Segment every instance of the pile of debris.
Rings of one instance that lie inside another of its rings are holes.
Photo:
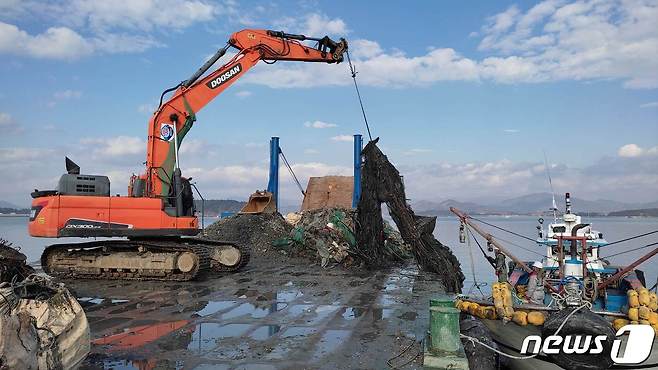
[[[26,257],[4,240],[0,239],[0,307],[0,369],[51,369],[74,368],[78,366],[90,351],[90,335],[88,323],[84,311],[73,295],[61,284],[55,283],[48,278],[33,274],[34,270],[25,263]]]
[[[266,252],[271,249],[274,241],[288,236],[293,228],[280,214],[276,213],[244,214],[238,214],[224,218],[206,227],[202,236],[210,239],[231,242],[251,249],[252,255]]]
[[[289,254],[297,256],[301,256],[320,261],[322,267],[326,267],[331,264],[341,264],[346,267],[363,263],[368,257],[361,254],[356,246],[357,241],[355,235],[356,211],[352,209],[340,208],[336,207],[310,210],[286,215],[286,219],[294,228],[288,237],[275,241],[275,246]],[[389,224],[383,221],[382,226],[384,230],[382,237],[382,242],[389,261],[393,263],[399,263],[411,257],[410,250],[404,243],[399,233],[392,228]]]

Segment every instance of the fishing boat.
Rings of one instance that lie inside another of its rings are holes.
[[[450,209],[460,220],[460,241],[474,240],[497,273],[497,280],[489,297],[459,296],[456,305],[462,312],[477,317],[488,328],[501,356],[506,357],[507,366],[516,369],[557,369],[658,368],[658,349],[653,347],[654,333],[658,333],[658,299],[655,292],[647,290],[644,275],[637,267],[658,253],[657,247],[628,266],[619,266],[600,256],[600,251],[610,245],[634,239],[630,238],[610,243],[579,216],[572,212],[570,194],[565,195],[565,212],[560,216],[553,200],[553,221],[546,225],[541,217],[538,221],[536,247],[542,256],[538,261],[523,261],[516,257],[495,237],[483,229],[475,219],[455,208]],[[495,257],[489,257],[476,237],[485,238],[489,252],[494,252]],[[476,345],[481,343],[477,339],[462,335]],[[633,250],[657,246],[657,242]],[[491,224],[500,231],[515,233]]]

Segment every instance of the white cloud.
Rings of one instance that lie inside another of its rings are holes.
[[[88,55],[92,53],[94,49],[93,43],[86,39],[76,32],[69,28],[65,27],[51,27],[41,34],[31,35],[15,26],[15,25],[0,22],[0,53],[25,55],[38,58],[57,59],[74,59]]]
[[[322,129],[338,127],[338,125],[333,123],[324,122],[324,121],[317,120],[315,121],[308,121],[304,122],[304,126],[308,128]]]
[[[199,179],[200,182],[208,184],[209,183],[218,185],[222,183],[229,185],[240,185],[253,184],[252,187],[261,182],[266,183],[262,180],[267,178],[269,170],[265,167],[237,165],[230,165],[226,166],[220,166],[208,169],[198,167],[186,169],[186,176],[188,176]],[[248,195],[248,191],[243,191],[244,195]]]
[[[156,108],[155,104],[146,103],[138,106],[137,109],[138,112],[143,114],[150,115],[154,113],[156,109]]]
[[[196,139],[186,139],[181,142],[179,153],[182,154],[192,154],[209,153],[209,147],[208,143],[204,140]]]
[[[407,156],[420,155],[431,153],[434,151],[432,149],[422,148],[414,148],[403,152],[403,154]]]
[[[23,132],[23,128],[22,125],[18,124],[14,118],[9,114],[5,112],[0,112],[0,131],[6,134],[15,134]]]
[[[405,179],[405,184],[409,198],[436,200],[437,196],[442,199],[450,198],[462,200],[491,198],[494,194],[497,197],[515,197],[521,195],[549,191],[543,163],[517,162],[502,160],[487,162],[453,163],[440,162],[428,165],[401,165],[397,167]],[[658,170],[654,157],[641,156],[634,158],[626,158],[622,157],[604,158],[594,164],[583,167],[573,167],[563,164],[558,164],[551,167],[551,172],[554,188],[557,193],[571,192],[581,198],[590,199],[611,199],[629,202],[643,202],[658,200],[655,185],[658,181]],[[454,174],[459,174],[457,179]]]
[[[78,59],[96,53],[123,53],[140,52],[150,48],[162,46],[151,34],[162,29],[167,32],[179,30],[200,22],[211,21],[222,9],[214,3],[198,0],[146,0],[118,1],[70,0],[59,2],[45,3],[34,1],[25,1],[21,2],[9,1],[10,5],[0,4],[0,11],[11,7],[7,18],[15,18],[36,17],[54,25],[41,33],[30,34],[13,24],[0,22],[0,53],[21,55],[37,58],[68,60]]]
[[[353,136],[349,135],[337,135],[339,136],[334,136],[330,138],[332,141],[341,142],[352,142],[353,140]]]
[[[521,131],[517,129],[516,129],[504,129],[503,131],[506,133],[517,133]]]
[[[243,145],[247,148],[255,149],[253,148],[263,148],[268,147],[268,144],[263,142],[248,142]]]
[[[303,31],[306,36],[321,37],[327,35],[344,35],[348,33],[347,27],[344,21],[339,18],[330,18],[325,15],[315,13],[307,15]]]
[[[82,96],[82,92],[77,90],[72,90],[68,89],[66,90],[58,91],[53,94],[54,99],[63,100],[78,99]]]
[[[80,140],[80,143],[84,145],[88,145],[94,155],[101,158],[106,159],[114,157],[130,156],[132,155],[145,154],[146,142],[142,139],[138,137],[126,136],[116,136],[118,137],[106,138],[84,138]]]
[[[619,148],[618,153],[619,156],[624,157],[636,157],[642,155],[644,151],[642,148],[635,144],[628,144]]]
[[[641,108],[653,108],[658,107],[658,101],[656,102],[651,102],[640,105]]]
[[[482,30],[484,36],[479,45],[479,50],[500,53],[501,57],[495,60],[499,73],[492,78],[506,82],[539,82],[543,81],[617,79],[624,81],[624,86],[630,88],[658,88],[658,70],[656,63],[658,52],[658,28],[654,25],[658,16],[658,4],[650,0],[625,1],[603,0],[586,0],[569,3],[559,0],[546,0],[521,13],[515,5],[490,19]],[[506,67],[520,72],[510,74]]]
[[[140,52],[152,47],[161,46],[161,44],[147,36],[103,33],[93,37],[86,38],[69,27],[51,27],[41,34],[31,35],[12,24],[0,22],[0,53],[20,55],[37,58],[63,60],[72,60],[91,55],[96,52],[111,53]]]
[[[346,35],[349,31],[345,22],[339,18],[331,18],[324,14],[316,13],[309,13],[304,15],[296,17],[289,16],[278,19],[273,22],[273,26],[277,29],[282,29],[289,33],[300,33],[310,37],[322,37],[326,35],[341,36]]]
[[[423,86],[444,81],[489,81],[508,84],[545,82],[569,80],[583,81],[620,80],[626,88],[658,88],[658,28],[654,25],[658,16],[658,5],[648,0],[623,1],[605,0],[586,0],[568,4],[563,1],[546,0],[523,12],[515,6],[489,18],[480,33],[482,38],[478,47],[484,55],[481,59],[467,57],[452,48],[432,48],[424,55],[410,56],[396,49],[384,50],[377,42],[369,40],[355,40],[351,49],[354,63],[359,73],[359,82],[365,85],[387,87]],[[249,82],[279,88],[347,85],[351,83],[347,67],[310,64],[281,64],[263,69],[257,68],[245,79]],[[318,74],[326,77],[318,80]]]
[[[380,45],[377,42],[365,39],[357,39],[355,40],[350,40],[349,44],[351,56],[358,59],[366,59],[376,57],[384,52]]]
[[[12,148],[0,148],[0,163],[4,163],[13,162],[23,165],[32,161],[39,161],[50,156],[55,151],[51,149],[36,148],[20,147],[14,147]]]
[[[631,143],[632,144],[627,144],[619,148],[617,154],[621,157],[631,158],[638,157],[646,155],[654,155],[658,154],[658,146],[646,149],[639,146],[639,145]]]
[[[239,98],[243,99],[249,97],[253,95],[251,91],[243,90],[239,91],[234,94]]]
[[[298,33],[312,37],[322,37],[328,35],[334,37],[341,37],[346,35],[349,31],[345,22],[340,18],[331,18],[325,14],[317,13],[309,13],[302,16],[296,17],[288,16],[276,19],[271,23],[275,30],[281,29],[288,33]],[[264,20],[262,21],[267,23],[270,21]]]
[[[321,153],[318,150],[310,148],[308,148],[304,150],[304,154],[312,155]]]
[[[197,22],[211,21],[220,10],[217,5],[206,1],[190,0],[139,0],[112,2],[89,0],[73,0],[65,3],[60,7],[56,9],[64,20],[74,24],[84,24],[95,30],[104,30],[119,28],[146,31],[151,31],[156,27],[163,27],[169,29],[181,29],[189,26]]]

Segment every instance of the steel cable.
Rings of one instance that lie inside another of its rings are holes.
[[[350,70],[354,83],[355,88],[359,102],[362,113],[367,131],[368,132],[369,140],[372,141],[372,137],[369,125],[364,107],[358,86],[356,78],[357,72],[351,61],[349,51],[346,52],[346,53]]]

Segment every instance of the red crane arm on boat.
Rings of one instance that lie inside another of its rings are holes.
[[[512,259],[516,263],[527,272],[531,274],[532,270],[526,264],[511,253],[495,240],[493,236],[483,230],[477,225],[470,221],[470,216],[469,216],[458,209],[454,207],[450,207],[450,211],[460,218],[461,221],[466,224],[473,229],[490,243],[496,247],[504,254]],[[548,283],[544,281],[544,286],[548,288],[553,292],[557,293],[559,291]]]
[[[656,248],[631,264],[626,267],[618,272],[614,275],[606,280],[598,284],[598,289],[602,289],[606,287],[610,284],[618,280],[622,277],[627,273],[639,265],[644,262],[658,253],[658,248]]]

